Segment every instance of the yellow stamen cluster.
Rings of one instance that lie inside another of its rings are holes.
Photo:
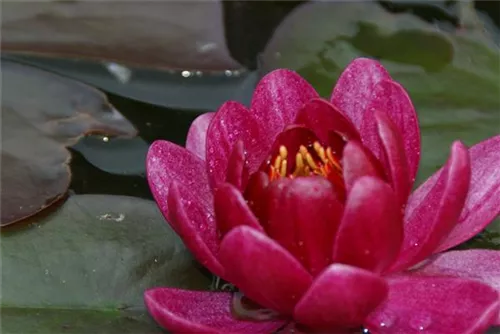
[[[319,142],[314,142],[312,147],[320,161],[315,160],[307,148],[303,145],[300,146],[295,158],[295,167],[293,172],[288,177],[293,178],[303,176],[320,175],[318,176],[328,177],[333,170],[340,176],[342,176],[342,170],[330,147],[325,149]],[[287,176],[287,163],[288,151],[286,147],[282,145],[279,149],[279,154],[270,167],[270,179],[273,180],[278,178]]]

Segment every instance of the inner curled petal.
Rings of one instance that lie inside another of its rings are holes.
[[[300,126],[296,126],[284,131],[277,139],[271,152],[270,158],[261,169],[268,175],[270,182],[283,178],[295,179],[296,177],[319,176],[324,177],[332,183],[340,194],[345,193],[342,167],[339,154],[331,146],[323,145],[311,130]]]

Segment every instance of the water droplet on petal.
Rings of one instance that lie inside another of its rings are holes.
[[[425,312],[420,312],[422,313],[417,313],[413,315],[409,322],[409,326],[414,329],[420,331],[425,331],[431,325],[432,321],[431,315],[429,313]]]
[[[379,328],[389,328],[393,326],[397,319],[397,316],[393,313],[389,311],[385,311],[378,315],[379,323]]]

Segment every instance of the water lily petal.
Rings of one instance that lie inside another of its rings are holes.
[[[353,140],[348,142],[344,149],[342,161],[343,173],[344,180],[347,193],[349,193],[353,185],[358,178],[364,176],[371,176],[381,178],[383,177],[380,171],[381,167],[375,165],[376,161],[373,157],[371,159],[370,156],[371,152],[367,151],[359,142]]]
[[[264,225],[267,220],[267,200],[266,196],[267,192],[267,188],[270,182],[268,177],[263,171],[258,171],[250,176],[246,189],[245,188],[244,196],[247,201],[248,205],[252,211],[259,220],[261,224],[265,229],[266,227]]]
[[[492,286],[500,292],[500,251],[496,250],[476,249],[464,250],[451,251],[436,255],[433,259],[423,266],[416,270],[417,273],[422,274],[460,277],[477,280]]]
[[[383,150],[376,136],[376,122],[374,117],[366,117],[378,110],[385,112],[401,134],[403,146],[406,158],[411,182],[413,182],[417,173],[420,157],[420,150],[421,146],[419,125],[417,115],[410,99],[407,93],[401,85],[391,80],[385,80],[381,81],[375,86],[361,126],[360,132],[365,145],[371,149],[377,157],[381,157]]]
[[[333,186],[328,180],[322,177],[301,177],[293,180],[285,179],[273,182],[270,186],[268,221],[268,234],[282,246],[292,253],[309,271],[313,276],[317,274],[331,262],[331,250],[333,246],[333,240],[342,216],[343,206],[338,200]]]
[[[232,184],[236,187],[241,191],[243,191],[248,183],[249,173],[247,165],[247,161],[243,141],[239,140],[235,144],[234,146],[228,162],[226,180],[227,182]]]
[[[237,287],[250,299],[263,306],[277,311],[285,315],[291,315],[296,303],[302,296],[312,282],[312,277],[292,255],[273,240],[252,228],[245,226],[233,228],[223,239],[220,247],[219,258],[227,272],[227,279]]]
[[[146,166],[148,183],[154,197],[165,217],[169,221],[169,209],[167,205],[167,199],[170,185],[173,180],[181,184],[188,185],[191,191],[186,195],[192,200],[201,203],[209,214],[212,210],[212,202],[213,198],[212,193],[208,185],[208,179],[204,162],[198,157],[189,151],[173,143],[167,141],[159,140],[153,143],[148,150]]]
[[[329,142],[329,132],[334,131],[342,135],[347,140],[361,140],[358,131],[347,117],[328,101],[317,98],[319,99],[314,99],[304,105],[304,107],[299,111],[295,120],[295,124],[300,124],[312,129],[324,145]]]
[[[326,330],[339,328],[354,328],[362,326],[366,317],[386,298],[388,291],[388,285],[382,277],[362,269],[341,264],[332,264],[319,275],[308,290],[297,304],[294,313],[294,320],[317,330]]]
[[[212,120],[207,131],[206,146],[206,158],[209,178],[212,186],[226,181],[228,163],[233,150],[234,146],[238,141],[242,141],[245,149],[249,152],[248,157],[248,167],[250,172],[254,172],[258,168],[264,157],[267,153],[271,143],[265,149],[267,135],[263,135],[259,123],[253,114],[241,104],[237,102],[230,101],[225,103],[221,106]]]
[[[444,276],[449,276],[477,280],[489,285],[494,288],[500,293],[500,251],[493,250],[471,249],[473,250],[450,251],[438,255],[427,264],[415,271],[418,274]],[[500,311],[496,323],[500,326]]]
[[[190,127],[187,135],[186,144],[186,148],[200,158],[200,159],[205,160],[206,152],[206,140],[207,132],[209,125],[215,114],[214,112],[207,112],[197,117],[193,122]]]
[[[271,333],[275,331],[285,324],[285,321],[280,320],[264,321],[259,322],[251,321],[245,321],[237,319],[231,314],[231,307],[232,293],[225,292],[191,291],[169,288],[154,288],[146,291],[144,297],[146,306],[153,317],[163,328],[175,333],[242,333],[255,334],[259,333],[266,334]]]
[[[418,263],[431,254],[456,224],[466,198],[470,180],[470,163],[468,149],[461,142],[453,142],[451,149],[451,154],[441,174],[432,177],[417,189],[409,199],[404,222],[404,241],[397,261],[391,270],[400,270]]]
[[[391,80],[391,77],[381,64],[374,60],[366,58],[357,58],[350,63],[340,76],[334,89],[331,96],[331,102],[341,111],[349,117],[358,130],[361,128],[363,115],[367,109],[371,97],[377,84],[384,79]]]
[[[385,302],[373,313],[369,316],[365,326],[374,333],[387,334],[399,333],[410,334],[414,333],[441,334],[456,334],[481,333],[492,325],[500,307],[498,296],[496,291],[490,287],[476,281],[465,280],[460,278],[434,277],[403,277],[389,279],[389,294]]]
[[[185,186],[173,181],[171,185],[167,200],[167,204],[169,208],[170,224],[175,231],[183,241],[185,245],[193,254],[197,260],[214,274],[221,277],[225,277],[224,270],[216,257],[218,250],[218,240],[216,226],[214,219],[213,214],[207,214],[199,204],[199,202],[195,202],[187,199],[190,189]]]
[[[292,124],[295,119],[298,112],[307,102],[314,98],[319,97],[314,88],[298,74],[290,70],[284,69],[278,69],[269,73],[262,78],[255,89],[251,104],[251,110],[259,121],[259,123],[272,139],[288,125]]]
[[[358,179],[355,183],[348,197],[343,217],[335,240],[333,252],[333,261],[355,266],[376,272],[381,273],[392,264],[398,254],[403,237],[401,211],[394,205],[395,199],[395,193],[388,184],[374,177],[365,176]]]
[[[224,183],[219,185],[215,192],[214,199],[215,212],[217,225],[221,234],[223,235],[230,231],[233,228],[237,226],[244,225],[254,228],[262,232],[264,231],[257,219],[248,206],[240,191],[234,186],[228,183]]]
[[[468,196],[460,217],[458,223],[438,248],[437,251],[442,251],[464,242],[478,233],[482,230],[496,217],[500,214],[500,135],[498,135],[475,145],[469,149],[471,164],[471,182]]]
[[[400,208],[403,208],[406,203],[412,187],[413,179],[409,177],[408,166],[405,149],[403,145],[402,134],[386,113],[378,110],[373,113],[377,126],[377,130],[380,144],[382,151],[382,158],[380,159],[395,192]]]

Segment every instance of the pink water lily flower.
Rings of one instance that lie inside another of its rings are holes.
[[[320,98],[314,89],[296,73],[282,69],[269,73],[258,83],[249,109],[236,102],[225,102],[217,112],[202,115],[194,121],[188,133],[186,149],[166,141],[157,141],[150,148],[147,159],[147,174],[150,187],[162,213],[196,258],[214,274],[233,284],[239,292],[189,291],[173,288],[157,288],[146,291],[145,302],[155,320],[169,331],[189,333],[260,333],[314,331],[323,333],[346,332],[364,327],[374,333],[421,333],[440,334],[479,333],[500,322],[500,252],[492,250],[446,251],[477,234],[498,215],[500,207],[500,135],[468,148],[458,141],[453,143],[446,164],[411,194],[420,158],[420,132],[415,110],[405,90],[374,60],[358,58],[349,65],[338,80],[329,101]]]

